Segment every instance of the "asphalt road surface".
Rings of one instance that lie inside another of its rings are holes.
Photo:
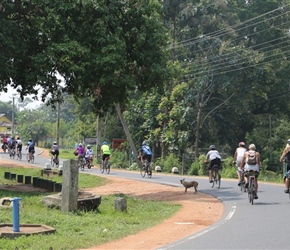
[[[199,177],[186,176],[186,180],[197,180],[199,183],[199,191],[209,194],[218,198],[224,205],[224,214],[220,220],[206,229],[174,243],[164,246],[158,249],[258,249],[290,249],[289,233],[288,228],[288,218],[290,218],[290,203],[289,196],[285,194],[283,185],[259,183],[258,200],[254,200],[254,205],[250,204],[246,193],[240,191],[236,180],[228,180],[222,179],[221,188],[219,189],[210,187],[207,178]],[[139,172],[129,171],[123,171],[111,169],[110,175],[116,177],[134,179],[163,184],[182,187],[179,181],[181,178],[181,175],[156,173],[154,171],[152,178],[142,178]],[[50,162],[50,158],[37,155],[41,152],[37,149],[34,164],[28,164],[38,167],[43,168],[45,164]],[[96,174],[101,176],[99,169],[93,167],[92,169],[85,169],[84,172]],[[9,160],[9,156],[1,151],[0,159]],[[25,152],[24,151],[22,163],[27,164]],[[61,159],[60,165],[63,163]],[[193,213],[195,212],[193,207]]]

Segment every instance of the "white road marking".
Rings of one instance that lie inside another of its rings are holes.
[[[175,244],[170,244],[170,246],[162,248],[158,248],[157,250],[163,250],[173,248],[183,243],[196,238],[209,232],[217,228],[225,223],[230,220],[233,216],[236,210],[236,202],[231,208],[231,209],[229,213],[224,220],[223,220],[219,222],[215,225],[214,226],[210,226],[209,228],[202,231],[193,235],[193,236],[185,238],[187,239],[182,240]]]

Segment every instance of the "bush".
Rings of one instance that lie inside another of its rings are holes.
[[[222,160],[222,177],[229,178],[237,178],[237,171],[236,166],[232,164],[233,161],[233,157],[229,156],[231,157],[227,157],[226,159]]]
[[[116,168],[128,168],[129,166],[129,162],[127,153],[122,152],[118,150],[112,150],[111,152],[110,161],[111,167]]]
[[[191,165],[191,169],[190,167],[189,174],[192,175],[198,175],[202,176],[203,175],[207,175],[208,171],[207,172],[207,168],[204,162],[205,160],[205,155],[200,155],[198,159],[196,159]]]
[[[180,164],[178,158],[176,157],[172,154],[171,154],[165,159],[164,163],[164,167],[163,172],[168,172],[170,173],[173,167],[177,167],[180,173],[181,169]]]

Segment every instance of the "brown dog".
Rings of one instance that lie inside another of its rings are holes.
[[[196,192],[197,192],[198,182],[194,181],[190,181],[188,182],[184,180],[186,179],[182,179],[181,181],[180,179],[180,183],[183,184],[184,188],[185,186],[185,193],[186,193],[188,188],[194,187],[195,191]]]

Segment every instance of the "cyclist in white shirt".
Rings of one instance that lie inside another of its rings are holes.
[[[22,152],[22,141],[19,136],[18,136],[16,140],[16,145],[17,151]]]
[[[90,161],[90,163],[92,163],[94,155],[94,152],[92,148],[91,149],[91,145],[87,145],[87,149],[85,155],[85,157],[86,161]]]

